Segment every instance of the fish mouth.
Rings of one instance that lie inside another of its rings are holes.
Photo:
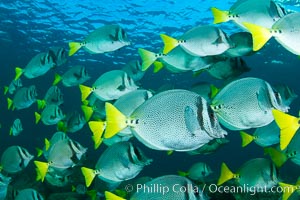
[[[134,147],[131,143],[130,146],[130,154],[132,162],[133,163],[140,166],[145,166],[150,164],[153,160],[146,157],[142,151],[137,147]]]

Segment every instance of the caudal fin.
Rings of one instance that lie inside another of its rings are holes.
[[[23,74],[23,69],[18,67],[16,67],[15,70],[15,76],[14,80],[15,80],[19,79],[22,74]]]
[[[88,123],[91,131],[92,131],[93,135],[92,140],[93,138],[94,144],[94,148],[97,149],[100,145],[102,142],[102,135],[104,131],[105,127],[105,122],[101,121],[91,121]]]
[[[87,123],[89,121],[92,116],[94,111],[93,108],[85,105],[82,105],[81,108],[84,114],[85,120]]]
[[[228,17],[229,12],[227,11],[223,11],[215,7],[212,7],[211,9],[214,19],[213,23],[216,24],[225,22],[229,21],[229,15]]]
[[[166,54],[170,52],[172,50],[179,45],[179,44],[178,40],[169,36],[164,34],[160,34],[161,39],[162,38],[164,45],[163,53]]]
[[[53,81],[52,85],[57,85],[62,79],[62,78],[59,74],[55,73],[54,81]]]
[[[105,192],[105,199],[108,200],[127,200],[125,199],[120,197],[110,192],[106,191]]]
[[[45,177],[48,170],[49,164],[45,162],[38,161],[34,161],[35,166],[36,165],[38,173],[36,174],[39,176],[40,176],[42,182],[43,182]]]
[[[83,175],[85,179],[86,186],[89,187],[91,184],[96,175],[95,170],[89,168],[83,167],[81,167],[81,170]]]
[[[140,48],[139,47],[138,52],[142,60],[142,65],[141,67],[142,71],[146,71],[154,62],[157,59],[156,54],[150,51]]]
[[[251,135],[243,131],[240,131],[240,133],[242,140],[242,147],[244,147],[251,143],[253,141],[254,137]]]
[[[276,167],[280,167],[287,161],[287,157],[285,153],[278,150],[272,147],[269,147],[264,149],[264,152],[270,155],[271,160],[272,160]]]
[[[289,198],[293,193],[294,191],[298,190],[299,187],[300,186],[287,184],[285,183],[280,182],[278,183],[279,185],[283,190],[283,194],[281,199],[284,200],[290,199]]]
[[[220,185],[235,177],[235,174],[229,169],[225,163],[222,163],[221,168],[221,173],[217,183],[217,185]]]
[[[70,48],[69,52],[69,56],[71,56],[77,52],[81,47],[81,44],[78,42],[69,42],[69,48]]]
[[[90,94],[93,90],[93,88],[87,86],[81,85],[79,85],[79,86],[81,93],[81,99],[82,101],[86,100],[86,99]]]

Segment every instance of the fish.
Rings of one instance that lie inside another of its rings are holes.
[[[37,124],[40,120],[46,125],[52,125],[57,124],[57,123],[65,118],[65,116],[60,108],[56,105],[50,104],[51,105],[47,105],[43,110],[41,114],[40,114],[37,112],[35,112],[35,123]]]
[[[265,147],[280,143],[279,137],[280,139],[280,130],[275,121],[272,121],[271,123],[267,125],[256,129],[252,136],[251,134],[244,132],[246,131],[240,131],[240,133],[242,140],[242,147],[244,147],[251,143],[253,141],[258,145],[262,147]]]
[[[161,37],[164,43],[163,53],[166,54],[179,45],[188,53],[195,56],[208,56],[217,55],[221,54],[231,47],[231,42],[229,38],[220,28],[210,25],[203,26],[198,26],[191,29],[182,35],[178,40],[164,34],[160,34]]]
[[[225,86],[220,91],[213,99],[211,105],[212,110],[216,113],[218,119],[222,125],[231,130],[244,130],[252,128],[256,128],[261,127],[267,125],[273,121],[274,119],[272,112],[272,109],[276,108],[282,111],[287,112],[289,108],[285,105],[283,105],[280,94],[274,91],[269,83],[261,79],[257,78],[250,77],[246,77],[233,81]]]
[[[253,39],[253,51],[257,51],[261,49],[269,40],[273,36],[277,42],[287,50],[292,53],[296,55],[300,55],[300,47],[299,49],[300,42],[299,35],[298,31],[294,31],[300,28],[299,25],[300,15],[299,11],[295,13],[291,13],[287,15],[286,15],[276,22],[275,22],[271,28],[265,28],[264,25],[261,26],[247,22],[243,23],[249,32],[251,32]]]
[[[197,149],[190,151],[186,152],[190,155],[196,155],[203,154],[205,155],[213,153],[217,150],[222,146],[230,142],[228,139],[224,138],[217,138],[210,141],[210,142],[204,145]]]
[[[125,30],[118,25],[106,25],[97,29],[92,32],[81,42],[70,42],[69,45],[70,49],[69,52],[69,56],[72,56],[74,54],[83,46],[84,50],[92,54],[95,54],[109,52],[117,50],[125,46],[130,45],[130,43],[127,37]]]
[[[296,117],[277,109],[273,109],[272,112],[274,119],[280,130],[280,149],[283,150],[287,147],[299,128],[300,126],[300,122],[299,124],[300,118],[300,111],[299,113],[299,117]]]
[[[202,146],[215,138],[223,138],[228,133],[221,128],[216,116],[204,98],[193,92],[187,90],[177,89],[162,92],[155,95],[142,104],[128,117],[123,114],[110,103],[106,103],[106,123],[107,123],[104,135],[104,138],[110,138],[120,131],[127,127],[130,127],[133,134],[137,139],[149,148],[157,150],[174,151],[188,151],[196,149]]]
[[[208,74],[217,79],[224,80],[232,80],[236,78],[246,72],[247,72],[251,71],[247,64],[242,58],[238,57],[230,57],[218,56],[220,57],[215,57],[215,61],[214,64],[211,64],[210,67],[205,70]]]
[[[132,78],[134,82],[140,81],[144,76],[145,72],[143,71],[142,70],[142,65],[140,61],[138,60],[132,60],[127,63],[126,64],[122,69],[124,71],[128,74],[128,76]]]
[[[63,95],[59,87],[55,86],[51,86],[47,91],[43,100],[38,99],[37,101],[38,107],[39,109],[43,109],[46,105],[56,105],[58,106],[64,103]]]
[[[225,22],[232,20],[242,29],[246,29],[243,22],[249,22],[253,24],[256,24],[270,28],[271,28],[274,23],[286,15],[288,12],[282,7],[277,3],[271,0],[266,0],[262,1],[258,0],[237,0],[231,7],[228,11],[219,10],[218,8],[214,7],[211,8],[212,13],[214,18],[214,24]]]
[[[10,129],[9,135],[16,136],[18,136],[23,130],[22,123],[20,119],[18,118],[16,119],[15,119]]]
[[[64,187],[70,185],[72,182],[72,176],[73,176],[75,172],[74,173],[74,168],[69,168],[62,171],[55,170],[54,168],[49,167],[47,173],[45,177],[46,183],[56,187]],[[37,177],[36,181],[42,180],[40,178],[40,177]],[[39,171],[36,172],[39,173]]]
[[[229,57],[234,57],[249,56],[254,54],[255,53],[253,50],[253,41],[251,33],[247,32],[238,32],[233,34],[229,37],[232,43],[232,47],[225,51],[224,54],[225,55]]]
[[[178,73],[190,71],[196,72],[205,69],[209,67],[213,59],[209,56],[205,57],[195,56],[188,53],[180,46],[176,46],[173,50],[166,54],[160,53],[154,53],[150,51],[143,49],[142,48],[138,49],[139,54],[143,62],[142,63],[142,70],[144,71],[148,69],[153,63],[154,65],[154,71],[155,73],[159,71],[163,67],[164,67],[168,70],[173,73]]]
[[[82,94],[82,101],[84,100],[92,93],[99,99],[103,101],[106,101],[118,99],[121,96],[129,92],[137,89],[138,87],[134,82],[127,74],[127,73],[121,70],[112,70],[107,72],[106,72],[99,77],[94,83],[92,87],[93,88],[82,85],[80,85],[80,89]]]
[[[26,188],[28,189],[23,189],[17,192],[17,194],[14,199],[17,200],[44,200],[43,196],[36,190],[31,188]]]
[[[299,177],[297,181],[295,184],[288,184],[283,182],[279,182],[278,185],[282,188],[284,188],[282,197],[281,198],[282,200],[286,200],[291,199],[289,200],[296,199],[299,197],[299,184],[300,186]]]
[[[36,99],[38,95],[37,93],[36,86],[34,85],[32,85],[28,87],[23,87],[18,90],[17,91],[14,95],[13,99],[7,98],[8,105],[8,109],[10,109],[12,107],[17,109],[18,110],[27,108],[37,101],[37,99]]]
[[[11,177],[4,176],[4,175],[0,173],[0,199],[2,200],[6,199],[8,188],[9,185],[11,181]]]
[[[282,98],[283,104],[287,106],[291,106],[290,105],[298,96],[294,91],[294,90],[285,84],[277,84],[273,86],[273,89],[279,93],[280,93],[280,94]]]
[[[37,174],[42,182],[43,182],[47,173],[52,169],[59,171],[63,171],[69,168],[75,167],[81,160],[85,155],[87,151],[87,148],[83,147],[81,144],[76,141],[69,139],[64,139],[58,141],[53,144],[52,144],[47,157],[47,162],[44,162],[36,160],[34,162],[36,169],[38,173]]]
[[[64,64],[69,60],[67,60],[68,58],[68,52],[62,47],[53,47],[49,49],[51,50],[49,51],[52,51],[54,55],[54,61],[56,64],[56,66],[60,66]]]
[[[5,94],[6,96],[7,92],[12,95],[13,94],[20,88],[23,86],[22,81],[20,78],[16,80],[12,80],[10,84],[8,85],[10,86],[4,86],[4,96]]]
[[[86,123],[85,117],[78,112],[76,111],[69,113],[66,117],[62,122],[63,123],[59,125],[63,127],[59,127],[66,132],[68,132],[73,133],[78,131],[83,128],[83,127]]]
[[[14,145],[12,146],[10,146],[7,148],[5,150],[2,154],[0,164],[0,171],[4,171],[10,174],[14,174],[19,172],[25,169],[34,156],[29,153],[26,149],[20,146]]]
[[[47,51],[49,52],[43,52],[36,55],[31,59],[24,69],[17,67],[15,68],[15,72],[16,74],[14,80],[17,80],[23,74],[26,78],[31,79],[41,76],[47,73],[50,69],[55,67],[56,65],[55,60],[55,56],[53,52],[51,51]]]
[[[269,160],[265,158],[256,158],[249,160],[242,165],[237,171],[238,172],[234,173],[229,169],[225,163],[222,163],[221,168],[221,172],[217,185],[221,185],[229,180],[234,179],[234,181],[240,186],[244,186],[245,184],[248,188],[252,187],[255,191],[259,190],[263,188],[269,189],[277,185],[279,181],[278,178],[278,171],[274,164]]]
[[[145,156],[143,152],[140,149],[129,142],[120,142],[114,144],[110,146],[102,153],[97,162],[95,166],[95,169],[91,169],[86,167],[81,167],[82,174],[84,175],[86,186],[89,187],[96,175],[100,179],[108,183],[114,184],[118,184],[123,181],[132,179],[138,175],[142,170],[146,166],[150,164],[152,160]]]
[[[56,85],[57,84],[61,81],[64,86],[66,87],[70,87],[77,86],[84,83],[85,82],[90,79],[90,77],[85,67],[81,65],[74,65],[76,66],[71,66],[70,69],[65,72],[62,76],[56,73],[55,76],[55,78],[52,85]]]
[[[197,181],[204,182],[205,178],[211,174],[212,174],[212,170],[207,163],[202,162],[199,162],[195,163],[189,168],[187,172],[182,171],[178,171],[178,173],[180,176],[184,176],[189,178],[190,179],[194,181]]]
[[[192,181],[185,177],[174,175],[165,175],[153,179],[145,184],[140,184],[138,190],[128,199],[133,200],[158,199],[162,199],[167,200],[205,200],[210,199],[203,192],[201,188],[194,184]],[[125,200],[110,192],[105,191],[105,196],[107,200],[109,199],[120,200]],[[180,191],[180,188],[185,191],[183,192]]]

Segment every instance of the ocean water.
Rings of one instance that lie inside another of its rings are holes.
[[[15,75],[14,68],[18,66],[23,68],[33,56],[40,52],[46,51],[51,47],[63,47],[68,50],[68,42],[75,41],[81,41],[91,32],[97,28],[109,24],[118,24],[125,29],[132,44],[113,52],[102,54],[90,54],[82,50],[67,59],[69,63],[51,70],[43,76],[33,79],[22,78],[23,86],[36,85],[38,92],[38,98],[43,98],[45,93],[52,83],[55,73],[63,74],[70,66],[80,64],[85,66],[92,78],[84,84],[91,85],[100,75],[109,70],[120,69],[130,60],[139,59],[137,48],[144,48],[156,52],[164,45],[158,34],[163,33],[176,37],[198,25],[212,24],[213,18],[209,8],[213,6],[226,10],[236,1],[218,0],[192,0],[188,1],[170,0],[128,0],[124,1],[110,0],[91,1],[91,0],[74,1],[60,0],[25,0],[21,1],[3,0],[0,3],[0,59],[1,57],[0,87],[8,85]],[[139,142],[133,142],[155,161],[144,169],[139,176],[147,176],[156,177],[168,174],[177,174],[177,170],[187,170],[193,163],[201,161],[210,165],[216,177],[220,174],[220,163],[225,162],[234,172],[245,162],[253,158],[264,157],[263,149],[255,144],[251,144],[245,148],[241,148],[241,139],[238,131],[229,131],[230,143],[213,154],[192,156],[182,152],[175,152],[169,156],[164,152],[156,151],[149,149]],[[50,138],[56,130],[56,126],[46,126],[41,123],[35,124],[34,113],[37,109],[36,103],[27,109],[11,111],[7,110],[6,96],[0,94],[0,154],[8,147],[12,145],[19,145],[27,148],[29,152],[36,155],[35,148],[43,146],[44,137]],[[240,77],[255,77],[263,79],[272,84],[284,83],[294,90],[296,94],[300,95],[300,58],[285,49],[272,38],[264,48],[254,55],[243,58],[251,70]],[[222,86],[222,81],[215,79],[204,73],[194,78],[191,72],[174,74],[165,69],[154,75],[150,67],[141,81],[142,88],[155,90],[168,83],[176,88],[189,89],[195,82],[206,81],[218,86]],[[88,158],[92,163],[96,161],[106,147],[102,145],[98,150],[94,150],[90,129],[86,126],[78,132],[69,134],[69,136],[88,148]],[[80,97],[80,91],[78,87],[67,88],[59,85],[63,92],[65,101],[61,108],[65,113],[75,110],[80,111],[81,102]],[[299,175],[299,166],[288,162],[280,171],[280,176],[287,182],[295,182]],[[15,118],[21,118],[24,131],[17,137],[9,136],[9,128]],[[217,25],[229,35],[240,30],[233,22]],[[277,1],[289,9],[299,10],[300,2],[296,1]],[[300,97],[291,104],[290,114],[297,115],[300,108]],[[28,167],[28,173],[34,174],[34,167],[32,161]],[[52,190],[43,189],[41,193],[47,196]],[[57,190],[63,193],[68,191],[67,187]],[[17,189],[27,188],[27,185],[19,185]],[[22,174],[18,174],[17,178],[22,180]],[[48,187],[44,182],[40,188]]]

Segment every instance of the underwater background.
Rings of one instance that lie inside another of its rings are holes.
[[[122,1],[112,0],[101,0],[97,1],[85,0],[78,1],[56,0],[25,0],[21,1],[4,0],[0,1],[0,59],[1,63],[0,80],[1,89],[13,80],[16,66],[24,68],[30,59],[38,53],[46,51],[51,47],[63,47],[68,50],[68,41],[81,41],[92,31],[104,25],[111,24],[117,24],[125,29],[131,44],[114,52],[99,54],[90,54],[81,50],[73,56],[68,58],[68,63],[50,70],[46,75],[32,79],[22,79],[24,86],[36,85],[38,93],[38,98],[42,98],[52,84],[55,72],[61,74],[68,70],[70,66],[79,64],[85,66],[91,77],[84,85],[91,85],[102,73],[115,69],[120,69],[130,60],[139,59],[138,48],[143,48],[156,52],[164,46],[158,34],[164,33],[177,37],[195,26],[212,24],[213,20],[210,8],[214,6],[224,10],[228,9],[236,1],[218,0],[191,0],[187,1],[171,0],[126,0]],[[234,171],[245,162],[253,158],[266,157],[261,147],[253,143],[243,149],[241,145],[241,139],[238,131],[229,131],[228,138],[231,142],[212,154],[191,156],[183,152],[175,152],[171,155],[150,149],[134,139],[134,143],[153,159],[153,163],[143,169],[139,176],[147,176],[156,177],[168,174],[177,174],[177,170],[187,170],[193,163],[201,161],[210,165],[217,178],[220,172],[220,166],[223,161]],[[285,49],[272,38],[263,49],[252,56],[242,57],[251,69],[239,77],[256,77],[265,80],[271,84],[284,83],[294,90],[296,94],[300,95],[300,58]],[[0,155],[8,146],[17,145],[25,147],[30,153],[36,155],[35,147],[43,147],[45,137],[49,138],[56,130],[56,126],[46,126],[41,123],[35,124],[34,113],[37,109],[36,104],[27,109],[11,111],[7,109],[6,95],[0,95]],[[190,89],[193,84],[204,81],[219,87],[223,84],[222,80],[216,80],[205,72],[195,77],[189,72],[175,74],[164,69],[157,73],[153,73],[151,67],[140,82],[142,87],[146,89],[156,90],[165,84],[175,88]],[[107,146],[103,145],[98,149],[94,151],[89,128],[86,124],[81,130],[75,133],[69,133],[68,136],[88,148],[88,158],[93,164]],[[64,96],[64,103],[61,107],[64,112],[80,111],[81,101],[80,91],[78,87],[60,87]],[[287,182],[295,182],[299,174],[299,166],[288,161],[280,170],[280,176]],[[24,131],[17,137],[9,136],[9,130],[12,123],[15,118],[21,118]],[[218,25],[227,35],[241,31],[232,21]],[[277,1],[286,8],[299,11],[300,1]],[[289,113],[297,117],[300,107],[300,97],[292,102]],[[26,172],[34,174],[34,167],[31,161]],[[62,188],[60,192],[66,192],[67,188]],[[22,178],[22,174],[18,174],[18,179]]]

